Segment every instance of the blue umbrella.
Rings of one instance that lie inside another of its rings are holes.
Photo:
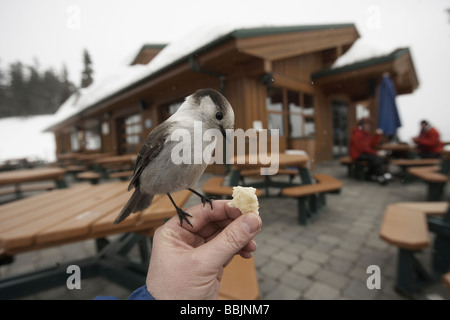
[[[388,75],[384,75],[381,82],[379,90],[378,109],[378,127],[381,128],[386,135],[395,135],[398,128],[401,127],[401,121],[399,116],[395,99],[397,95],[395,87],[392,81]]]

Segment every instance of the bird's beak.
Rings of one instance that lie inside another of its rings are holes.
[[[225,130],[222,125],[219,125],[219,127],[220,131],[227,142],[230,143],[232,142],[230,137],[228,136],[227,135]]]

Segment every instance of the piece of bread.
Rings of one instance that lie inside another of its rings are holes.
[[[243,214],[247,213],[252,212],[259,214],[259,207],[258,200],[256,194],[256,189],[252,187],[245,187],[237,186],[233,187],[233,191],[232,195],[233,199],[227,204],[231,207],[234,207],[239,209]]]

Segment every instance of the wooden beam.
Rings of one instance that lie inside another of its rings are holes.
[[[273,74],[274,82],[273,84],[276,86],[284,87],[289,89],[302,91],[303,92],[313,94],[314,92],[314,86],[309,83],[292,78],[286,77],[280,74]]]
[[[321,30],[272,35],[249,38],[237,39],[237,47],[244,52],[260,58],[274,60],[280,59],[313,52],[353,43],[359,36],[355,28],[345,28]]]

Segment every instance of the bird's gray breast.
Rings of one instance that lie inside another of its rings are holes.
[[[140,180],[140,187],[142,192],[149,194],[161,194],[175,192],[190,187],[195,187],[200,177],[203,173],[207,165],[204,160],[199,163],[198,155],[195,159],[195,149],[192,142],[187,139],[178,141],[173,141],[169,138],[165,143],[163,148],[156,158],[154,158],[142,172]]]

